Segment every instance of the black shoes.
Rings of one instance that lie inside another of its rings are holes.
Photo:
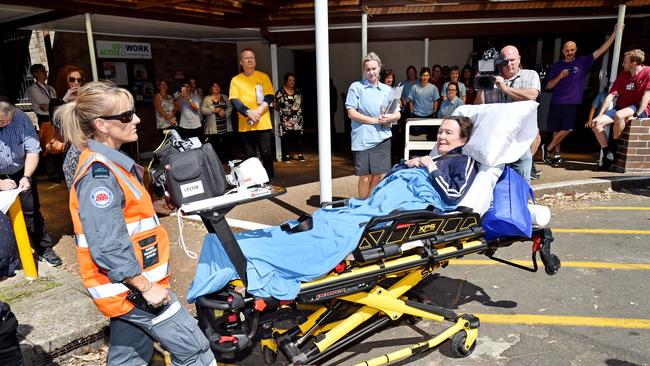
[[[282,162],[287,163],[289,163],[291,159],[291,156],[289,155],[285,155],[284,157],[283,155]]]
[[[57,267],[61,265],[62,261],[60,257],[50,248],[46,248],[39,256],[39,260],[46,262],[49,265],[53,267]]]
[[[298,160],[302,162],[306,161],[305,160],[304,156],[301,154],[298,155]]]
[[[542,157],[542,161],[545,163],[549,163],[548,153],[546,144],[542,144],[541,147]]]
[[[532,165],[531,174],[531,180],[538,180],[540,179],[543,172],[542,170],[538,170],[534,164]]]
[[[559,152],[557,152],[553,155],[555,156],[547,161],[551,163],[552,164],[559,164],[563,162],[561,155]]]
[[[611,167],[615,160],[615,156],[613,152],[607,149],[603,149],[603,156],[601,165],[600,165],[598,170],[603,171],[609,171]]]

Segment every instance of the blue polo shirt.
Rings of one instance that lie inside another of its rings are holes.
[[[438,88],[434,85],[430,83],[423,87],[418,83],[411,88],[408,99],[413,102],[413,110],[415,115],[420,116],[428,116],[434,114],[434,104],[436,100],[440,99]]]
[[[381,112],[380,108],[386,97],[390,94],[392,89],[387,85],[380,82],[375,86],[364,80],[352,83],[349,87],[345,104],[346,109],[353,109],[367,116],[374,117],[379,117]],[[352,151],[363,151],[374,147],[392,136],[390,127],[378,124],[373,125],[351,120],[352,131],[351,135],[352,147]]]
[[[16,109],[13,115],[11,122],[5,127],[0,130],[0,174],[7,175],[13,174],[24,168],[26,153],[38,153],[41,151],[38,136],[30,118],[23,111]]]

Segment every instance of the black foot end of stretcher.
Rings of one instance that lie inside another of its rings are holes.
[[[439,268],[447,266],[450,260],[460,258],[470,254],[483,254],[496,261],[532,272],[538,271],[537,256],[538,252],[547,274],[554,275],[560,267],[560,259],[551,253],[552,233],[549,228],[535,228],[531,238],[508,237],[485,240],[480,215],[465,211],[440,213],[431,208],[425,210],[395,211],[388,215],[374,218],[367,222],[357,247],[350,256],[323,278],[302,284],[298,296],[290,301],[257,297],[246,292],[245,279],[232,281],[220,291],[199,297],[197,303],[199,325],[208,338],[213,351],[219,359],[234,360],[250,350],[252,345],[260,343],[265,362],[274,363],[279,350],[292,365],[310,365],[322,362],[349,346],[362,341],[372,334],[405,319],[424,319],[451,324],[446,329],[432,338],[398,351],[365,361],[359,365],[378,365],[390,363],[439,346],[445,343],[453,357],[466,357],[474,351],[480,323],[478,317],[468,314],[458,314],[453,311],[420,301],[410,290]],[[496,252],[517,242],[532,241],[532,268],[494,256]],[[202,217],[209,231],[216,233],[220,239],[236,243],[222,215],[203,213]]]

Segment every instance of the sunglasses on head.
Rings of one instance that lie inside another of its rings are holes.
[[[131,122],[135,113],[135,108],[117,115],[105,116],[99,116],[98,118],[104,119],[105,120],[118,120],[122,122],[123,123],[127,123]]]
[[[68,82],[75,82],[75,81],[79,83],[82,83],[83,82],[83,78],[80,78],[68,77]]]

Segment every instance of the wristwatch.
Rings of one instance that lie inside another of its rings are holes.
[[[24,175],[23,178],[26,178],[31,185],[32,182],[32,177],[27,175]]]

